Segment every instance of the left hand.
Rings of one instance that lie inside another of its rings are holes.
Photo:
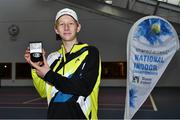
[[[39,66],[39,65],[35,63],[30,60],[30,62],[31,66],[35,68],[37,75],[41,77],[41,78],[45,78],[44,77],[46,74],[50,69],[50,68],[45,57],[45,54],[43,54],[43,63],[45,63],[41,66]]]

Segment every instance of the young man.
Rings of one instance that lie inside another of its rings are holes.
[[[39,62],[35,63],[31,61],[30,56],[29,49],[26,50],[25,57],[26,61],[35,69],[32,69],[32,76],[34,85],[41,97],[47,97],[48,105],[48,118],[66,118],[73,119],[71,118],[82,119],[97,119],[98,103],[98,94],[101,76],[101,63],[99,53],[97,48],[84,43],[80,43],[77,38],[77,34],[81,28],[76,12],[68,8],[66,8],[59,11],[56,16],[55,21],[55,31],[62,39],[62,43],[61,47],[58,51],[51,53],[48,57],[46,61],[44,53],[43,55],[43,59],[44,64],[39,66]]]

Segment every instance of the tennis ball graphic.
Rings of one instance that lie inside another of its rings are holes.
[[[159,24],[155,23],[151,26],[151,31],[155,33],[155,34],[159,34],[161,29]]]

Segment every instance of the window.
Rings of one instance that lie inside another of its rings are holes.
[[[12,75],[12,64],[10,63],[0,63],[0,79],[11,79]]]
[[[15,74],[16,78],[17,79],[31,79],[31,66],[29,64],[25,63],[16,63],[16,76]]]
[[[126,62],[102,62],[102,78],[105,79],[126,79],[126,73],[127,67]]]

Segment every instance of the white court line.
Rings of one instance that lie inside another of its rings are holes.
[[[154,111],[158,111],[157,107],[153,98],[151,95],[151,93],[149,97],[150,97],[150,100],[152,104]]]
[[[149,98],[150,96],[150,100],[152,104],[153,108],[154,111],[158,111],[158,110],[154,101],[153,97],[150,95]],[[37,98],[36,98],[29,100],[23,102],[22,104],[32,104],[30,103],[41,99],[43,99],[39,97]],[[0,107],[1,108],[31,108],[32,109],[41,108],[42,109],[47,107]],[[99,104],[99,106],[123,106],[123,104]],[[109,108],[100,108],[98,109],[105,110],[124,110],[121,108],[115,108],[111,107]],[[13,103],[16,104],[18,103]]]
[[[39,98],[35,98],[24,102],[21,104],[26,104],[39,100],[43,98],[37,97]]]
[[[0,107],[0,109],[47,109],[47,107]]]
[[[5,102],[1,102],[0,105],[5,105],[3,104],[10,105],[14,105],[25,104],[29,104],[40,105],[41,104],[41,105],[45,103],[17,103],[18,102],[11,103]]]
[[[9,107],[5,106],[7,107],[0,107],[0,109],[48,109],[48,107]],[[105,111],[118,111],[116,110],[120,111],[124,111],[124,108],[98,108],[98,110]],[[153,111],[151,110],[142,110],[145,111]]]
[[[100,106],[124,106],[124,104],[115,104],[117,103],[113,104],[105,104],[107,103],[103,104],[99,103]]]
[[[0,109],[48,109],[48,106],[44,107],[45,106],[39,107],[34,107],[36,106],[30,107],[23,106],[19,107],[15,106],[17,107],[7,106],[9,107],[6,106],[4,107],[0,107]],[[111,111],[118,111],[116,110],[124,111],[124,108],[116,108],[112,107],[104,108],[99,107],[98,109],[100,110]],[[104,106],[108,105],[109,107],[109,105],[116,106],[122,106],[122,104],[100,104],[98,105],[102,106],[106,105]],[[153,111],[151,110],[141,110],[144,111]],[[28,104],[30,104],[29,102]]]

